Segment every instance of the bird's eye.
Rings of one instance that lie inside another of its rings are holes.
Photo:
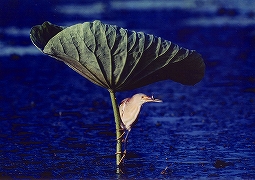
[[[140,97],[143,99],[144,97],[145,96]]]

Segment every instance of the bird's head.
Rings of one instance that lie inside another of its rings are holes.
[[[149,102],[162,102],[162,100],[153,98],[153,97],[154,96],[150,97],[144,94],[140,93],[139,94],[135,94],[132,98],[133,99],[141,104]]]

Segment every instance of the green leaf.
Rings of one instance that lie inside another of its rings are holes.
[[[65,63],[70,67],[94,83],[115,92],[129,90],[137,88],[159,81],[169,79],[187,85],[193,85],[200,81],[203,77],[205,72],[205,64],[200,54],[193,50],[189,50],[181,47],[171,42],[158,37],[140,32],[131,31],[112,25],[104,24],[98,20],[93,22],[86,22],[82,24],[78,24],[65,28],[65,29],[47,22],[40,26],[33,27],[31,31],[31,39],[34,44],[45,53]]]
[[[41,25],[34,26],[31,30],[30,35],[30,37],[35,46],[39,48],[40,50],[44,50],[43,49],[49,40],[58,33],[64,29],[65,28],[61,27],[51,24],[51,23],[46,21]]]

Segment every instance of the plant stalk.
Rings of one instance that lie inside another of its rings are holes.
[[[117,166],[116,173],[119,174],[123,171],[121,169],[122,165],[122,143],[121,138],[122,132],[120,124],[121,124],[121,120],[119,110],[116,99],[115,94],[116,93],[110,90],[109,89],[112,105],[114,114],[116,129],[116,141],[117,139],[116,148],[116,164]]]

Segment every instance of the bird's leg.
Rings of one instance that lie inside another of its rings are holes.
[[[123,141],[124,141],[124,154],[126,154],[127,141],[129,133],[130,133],[131,129],[129,131],[128,129],[125,137]]]
[[[119,162],[119,164],[122,164],[122,160],[124,164],[124,159],[126,155],[127,154],[123,152],[123,154]]]
[[[127,140],[130,130],[125,131],[127,132],[123,131],[125,132],[120,136],[123,137],[123,136],[126,132],[126,135],[122,142],[124,143],[124,149],[123,154],[120,160],[119,164],[123,162],[124,162],[124,158],[126,157],[126,151],[127,153],[126,149],[127,145]],[[119,137],[118,139],[120,139]]]
[[[125,132],[124,130],[123,133],[115,140],[119,140],[124,136]],[[119,129],[122,131],[124,129]]]
[[[121,121],[121,128],[117,130],[120,132],[122,132],[123,130],[123,132],[116,140],[118,141],[119,140],[124,136],[125,132],[125,128],[123,127],[124,125]]]

